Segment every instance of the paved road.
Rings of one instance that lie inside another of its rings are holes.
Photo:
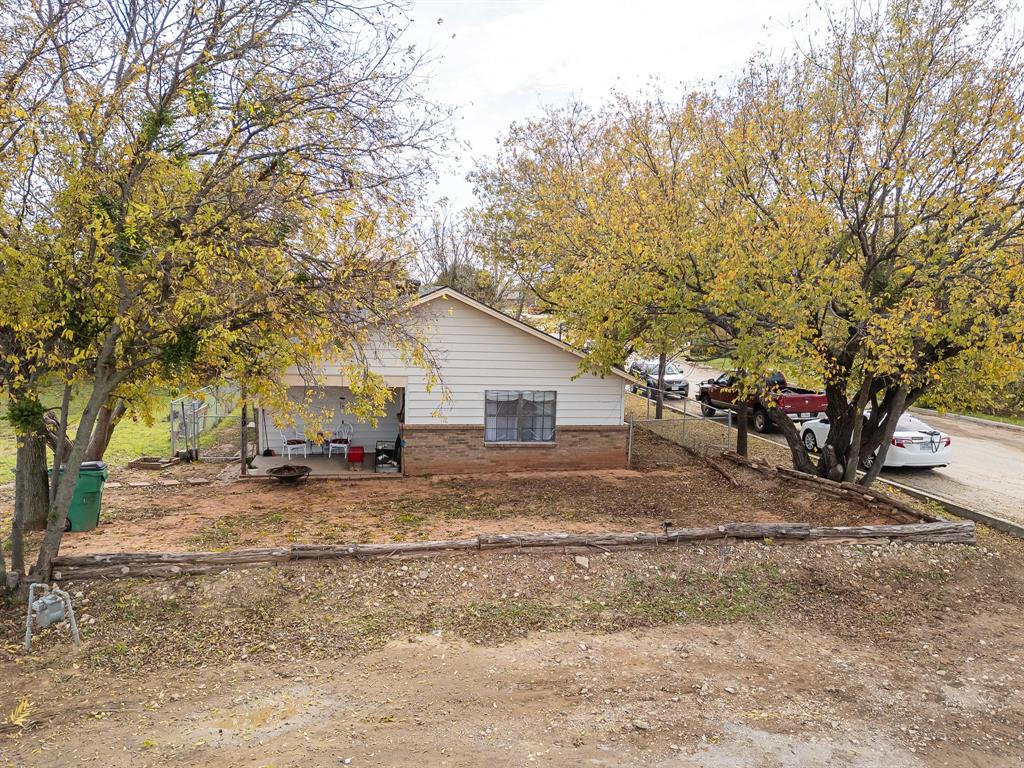
[[[937,470],[916,471],[903,469],[886,469],[881,475],[907,485],[950,498],[971,508],[986,511],[1024,523],[1024,431],[984,425],[954,417],[919,414],[920,418],[933,427],[951,435],[954,452],[953,464]]]
[[[883,471],[882,477],[928,492],[944,496],[967,507],[990,512],[1024,524],[1024,431],[986,425],[950,416],[919,414],[920,418],[933,427],[951,435],[955,458],[949,467],[931,470],[891,469]],[[678,364],[691,383],[691,395],[695,394],[699,381],[719,375],[720,371],[684,361]],[[783,442],[780,436],[772,435],[773,439]]]

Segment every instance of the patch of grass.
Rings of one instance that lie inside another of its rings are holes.
[[[899,565],[892,568],[890,572],[892,581],[899,586],[911,586],[919,581],[918,576],[915,571],[904,565]]]
[[[101,666],[111,665],[116,667],[127,660],[132,654],[126,642],[122,641],[115,641],[115,642],[94,647],[90,654],[91,660]]]
[[[473,602],[463,606],[443,619],[442,623],[468,639],[492,642],[509,638],[526,636],[528,632],[540,629],[556,629],[567,625],[564,609],[541,600],[527,599],[514,599],[498,603],[494,602]]]
[[[169,395],[160,395],[154,409],[154,422],[147,425],[143,420],[123,419],[117,426],[104,459],[110,464],[121,465],[141,455],[167,454],[169,448],[166,415],[170,399]],[[16,454],[16,436],[7,418],[7,396],[0,393],[0,482],[6,482],[15,466]],[[69,412],[71,437],[88,399],[88,391],[77,387],[73,392]],[[60,408],[63,392],[63,385],[55,384],[43,388],[40,399],[45,408]]]
[[[397,517],[398,522],[403,525],[413,527],[420,527],[424,522],[424,518],[421,516],[411,512],[401,512]]]
[[[779,566],[775,563],[771,561],[762,561],[759,565],[769,579],[774,582],[780,581],[781,573]]]
[[[631,626],[649,626],[698,620],[715,623],[738,621],[771,613],[788,592],[783,585],[776,584],[777,574],[760,574],[753,570],[741,570],[721,576],[687,574],[684,578],[637,576],[629,578],[623,590],[609,597],[608,606],[612,615],[610,628],[623,628]]]
[[[484,504],[481,498],[472,493],[440,493],[425,499],[410,498],[397,501],[384,501],[377,506],[376,515],[384,527],[390,522],[406,527],[418,527],[424,524],[428,519],[440,517],[446,519],[490,519],[496,516],[495,504]]]
[[[211,448],[225,446],[229,446],[230,455],[237,455],[240,437],[241,409],[239,405],[237,409],[222,419],[215,428],[201,434],[198,441],[201,455],[204,451],[208,453]]]
[[[384,605],[373,610],[360,613],[348,618],[345,623],[347,627],[352,633],[351,643],[365,650],[370,650],[382,647],[388,642],[404,632],[423,631],[422,621],[414,614],[401,606],[391,605]]]
[[[889,572],[889,580],[895,585],[902,588],[909,588],[922,585],[927,582],[940,583],[946,582],[953,578],[952,574],[943,568],[940,563],[931,567],[923,569],[911,568],[905,565],[899,565],[892,568]]]
[[[701,362],[706,367],[713,368],[726,371],[734,368],[731,358],[727,357],[719,357]]]
[[[198,549],[214,551],[230,549],[238,544],[241,538],[241,533],[238,520],[234,518],[223,518],[206,527],[199,533],[188,540],[188,546]]]
[[[1020,426],[1024,426],[1024,417],[1009,415],[996,415],[970,411],[963,414],[972,417]]]
[[[167,455],[169,450],[169,438],[167,417],[171,396],[162,392],[154,402],[152,423],[148,424],[142,419],[123,418],[117,425],[104,459],[109,464],[120,467],[133,459],[146,455]],[[220,421],[217,427],[199,436],[200,451],[220,446],[230,445],[233,452],[237,454],[240,423],[240,408]],[[14,468],[16,459],[16,436],[7,418],[7,395],[0,393],[0,482],[5,482]],[[69,410],[69,437],[73,438],[75,429],[88,399],[88,391],[82,388],[74,388]],[[64,385],[54,384],[42,388],[40,400],[45,408],[60,408]]]

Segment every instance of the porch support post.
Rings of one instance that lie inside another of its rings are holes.
[[[261,415],[261,408],[254,403],[252,407],[252,421],[254,426],[253,433],[254,456],[260,455],[262,439],[266,437],[262,435],[260,423]]]
[[[248,474],[248,404],[245,398],[245,394],[243,391],[242,398],[240,440],[241,476],[245,478]]]

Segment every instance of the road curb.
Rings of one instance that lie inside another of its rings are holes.
[[[876,482],[883,483],[895,488],[908,495],[922,500],[935,502],[948,512],[959,517],[975,521],[1019,538],[1024,538],[1024,525],[1015,522],[1007,519],[965,507],[945,497],[933,494],[890,480],[878,478]]]
[[[981,425],[994,427],[1017,431],[1024,432],[1024,426],[968,415],[949,412],[941,413],[936,410],[914,406],[908,410],[915,412],[946,418],[965,421]]]

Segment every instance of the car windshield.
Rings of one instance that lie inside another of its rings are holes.
[[[667,363],[666,368],[666,375],[679,375],[681,372],[675,364],[671,363]]]

